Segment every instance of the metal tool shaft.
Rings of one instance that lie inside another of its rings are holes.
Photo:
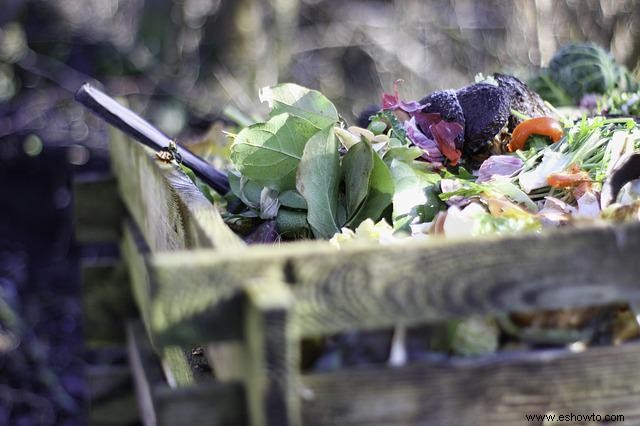
[[[168,147],[173,140],[137,114],[119,103],[111,97],[88,83],[84,83],[79,89],[74,98],[104,120],[141,143],[157,151]],[[221,194],[226,194],[229,190],[229,184],[227,176],[205,160],[176,143],[178,153],[182,158],[182,162],[188,167],[201,179]]]

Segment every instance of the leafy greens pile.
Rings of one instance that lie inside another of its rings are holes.
[[[281,234],[305,235],[305,221],[299,217],[304,216],[314,238],[330,238],[344,226],[354,228],[367,219],[377,221],[390,213],[392,203],[394,217],[408,215],[413,207],[420,205],[424,208],[427,198],[422,188],[438,181],[439,177],[426,168],[422,170],[411,168],[408,163],[423,154],[422,150],[407,146],[404,129],[392,128],[398,121],[392,119],[390,125],[381,120],[374,120],[368,129],[352,127],[345,129],[333,104],[319,92],[291,84],[283,84],[263,89],[259,98],[271,107],[270,120],[246,127],[236,135],[231,148],[231,159],[237,171],[230,174],[231,187],[234,194],[250,208],[242,214],[256,215],[265,220],[275,219]],[[408,205],[401,196],[417,189],[414,205]],[[299,220],[289,220],[296,214]]]

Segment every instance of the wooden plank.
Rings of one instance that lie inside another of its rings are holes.
[[[153,151],[130,140],[119,131],[111,129],[111,147],[112,166],[118,178],[122,197],[152,251],[175,250],[201,247],[226,249],[244,247],[244,243],[224,223],[218,211],[202,194],[185,174],[174,166],[158,162]],[[230,378],[236,377],[236,372],[240,367],[233,357],[220,363],[221,357],[213,357],[211,361],[219,377]],[[225,348],[218,349],[215,342],[208,345],[212,353],[217,352],[225,353]],[[145,310],[147,302],[138,296],[137,300],[141,309]],[[209,321],[199,324],[204,328],[212,326]]]
[[[81,275],[85,338],[89,345],[122,344],[126,341],[126,334],[125,330],[127,320],[136,316],[137,312],[131,293],[128,274],[125,266],[120,260],[110,259],[112,260],[89,261],[85,260],[81,264]]]
[[[89,423],[93,426],[118,426],[138,424],[139,419],[131,374],[131,370],[126,366],[99,365],[101,366],[89,366],[86,372],[89,394]]]
[[[182,171],[172,165],[159,162],[152,150],[127,139],[120,131],[112,129],[110,146],[113,171],[118,178],[120,193],[131,215],[140,228],[152,252],[200,247],[223,248],[241,247],[245,244],[225,225],[219,213]]]
[[[228,341],[226,342],[218,342],[214,344],[208,344],[205,349],[208,362],[212,366],[214,374],[217,380],[222,381],[238,380],[244,378],[245,368],[245,347],[241,341]]]
[[[277,282],[270,282],[263,285],[253,284],[246,288],[247,303],[245,324],[246,352],[246,390],[251,426],[289,426],[300,425],[301,421],[299,407],[297,372],[299,368],[297,344],[292,335],[289,311],[293,300],[291,293],[286,284]]]
[[[181,253],[160,253],[149,259],[149,266],[155,274],[147,293],[150,330],[159,344],[188,344],[195,341],[211,341],[242,337],[241,321],[236,322],[242,307],[236,302],[247,283],[278,281],[290,283],[296,301],[292,309],[299,334],[305,337],[354,329],[372,329],[391,326],[400,322],[412,324],[466,315],[601,305],[624,300],[640,300],[640,263],[636,261],[636,253],[640,252],[640,223],[617,227],[596,227],[560,231],[538,235],[458,241],[413,241],[391,246],[367,246],[338,250],[323,242],[296,243],[221,252],[198,250]],[[211,324],[206,329],[198,324]]]
[[[158,424],[156,415],[157,403],[155,396],[156,386],[164,382],[162,371],[152,351],[150,342],[145,339],[145,334],[142,329],[142,325],[138,323],[132,323],[127,327],[128,347],[128,353],[129,363],[132,370],[139,410],[144,426],[155,426]]]
[[[139,308],[144,323],[148,325],[148,302],[146,293],[150,286],[150,277],[147,265],[149,253],[149,248],[140,233],[131,221],[125,221],[121,251],[123,258],[127,264],[134,297]],[[162,355],[162,364],[171,385],[175,387],[186,386],[194,383],[194,376],[184,350],[175,346],[165,346],[159,349]]]
[[[198,425],[205,424],[213,426],[223,426],[232,425],[243,426],[247,424],[244,394],[242,386],[239,382],[220,383],[214,382],[174,389],[170,388],[164,379],[161,368],[147,338],[142,325],[138,323],[133,323],[128,327],[129,355],[130,363],[133,373],[140,411],[145,426],[165,426]]]
[[[102,174],[91,174],[89,175],[81,175],[74,179],[73,185],[75,226],[76,240],[80,243],[113,242],[118,241],[120,237],[121,223],[126,213],[117,190],[117,182],[114,176]]]
[[[542,424],[525,420],[526,414],[619,414],[624,415],[624,422],[607,424],[640,424],[640,344],[631,344],[626,346],[592,348],[584,352],[548,351],[515,354],[503,353],[475,359],[460,359],[395,368],[362,369],[303,376],[302,380],[306,390],[302,408],[306,426],[339,426],[482,425],[503,426]],[[561,422],[560,424],[587,424],[587,422]]]

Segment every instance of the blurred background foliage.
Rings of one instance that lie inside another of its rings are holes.
[[[104,83],[110,93],[128,97],[133,106],[173,136],[206,129],[228,103],[250,114],[262,111],[257,101],[257,88],[280,81],[291,81],[321,90],[338,105],[345,118],[350,119],[366,106],[378,102],[382,90],[390,91],[393,80],[404,78],[403,96],[418,98],[435,89],[464,86],[479,72],[505,71],[526,78],[540,65],[545,65],[558,47],[568,41],[591,40],[611,50],[617,60],[636,72],[640,46],[640,3],[632,0],[432,0],[270,0],[2,0],[0,31],[0,136],[37,134],[49,143],[101,144],[105,135],[88,129],[103,127],[69,99],[81,82],[94,78]]]
[[[0,309],[0,424],[80,425],[88,391],[82,367],[99,359],[83,349],[78,259],[98,256],[101,249],[78,248],[73,241],[71,178],[79,173],[108,170],[106,125],[73,101],[73,94],[84,81],[97,80],[113,95],[126,97],[131,107],[173,136],[186,140],[206,134],[229,104],[251,116],[265,113],[257,98],[258,88],[278,82],[290,81],[321,90],[350,122],[366,106],[379,102],[382,91],[391,91],[394,80],[403,78],[402,96],[417,99],[436,89],[460,87],[472,81],[476,73],[507,72],[526,79],[549,60],[558,47],[567,42],[589,40],[600,44],[638,76],[640,49],[640,1],[628,0],[270,0],[0,0]],[[112,357],[122,363],[126,357],[118,351]]]

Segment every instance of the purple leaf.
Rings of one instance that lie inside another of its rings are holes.
[[[430,126],[436,124],[442,120],[440,113],[427,113],[420,111],[412,115],[415,117],[416,123],[418,127],[423,133],[429,137],[432,137],[430,130]]]
[[[515,156],[507,155],[494,155],[485,160],[480,167],[477,182],[480,183],[488,181],[495,175],[506,176],[510,176],[522,168],[524,163],[521,159]]]
[[[407,137],[417,146],[424,151],[423,158],[431,162],[441,162],[445,159],[438,147],[438,144],[433,140],[424,135],[417,127],[415,117],[413,117],[409,120],[404,122],[405,129],[407,133]]]
[[[382,108],[385,110],[393,110],[400,109],[412,115],[416,112],[422,110],[426,105],[421,104],[416,101],[404,101],[400,99],[398,92],[398,85],[403,80],[396,80],[393,85],[394,89],[393,94],[383,93],[382,100]]]

